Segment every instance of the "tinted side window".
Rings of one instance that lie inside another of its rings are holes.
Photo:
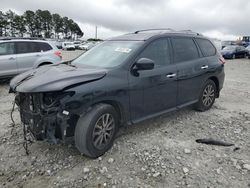
[[[8,55],[16,53],[15,52],[15,50],[14,43],[10,43],[12,42],[8,43],[0,43],[0,56],[3,55]]]
[[[17,49],[17,53],[19,54],[30,53],[38,52],[38,50],[36,44],[33,42],[16,42]]]
[[[52,48],[48,43],[44,43],[41,42],[37,43],[40,53],[41,51],[45,52],[51,50]]]
[[[202,52],[205,57],[212,56],[214,56],[216,53],[216,49],[210,41],[205,39],[196,39],[196,40],[198,44],[201,49]]]
[[[199,58],[199,54],[196,46],[192,38],[186,38],[182,37],[184,38],[172,38],[172,43],[174,52],[174,56],[175,62],[178,62],[187,61]]]
[[[168,40],[166,39],[159,39],[155,41],[154,41],[148,45],[140,55],[139,58],[148,58],[155,61],[155,66],[162,66],[170,64],[170,58],[169,51]]]

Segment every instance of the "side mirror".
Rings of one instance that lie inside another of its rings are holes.
[[[136,76],[140,76],[139,75],[138,71],[143,70],[150,70],[154,69],[154,61],[150,59],[146,58],[139,58],[141,59],[137,60],[132,69],[132,73]]]

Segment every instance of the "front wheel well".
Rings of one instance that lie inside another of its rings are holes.
[[[124,122],[124,117],[122,107],[118,102],[110,100],[107,100],[103,101],[99,101],[99,102],[92,105],[93,106],[97,105],[98,104],[108,104],[112,106],[116,111],[118,115],[119,121],[120,123],[118,124],[122,125]]]

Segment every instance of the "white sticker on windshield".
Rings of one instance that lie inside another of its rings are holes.
[[[123,48],[119,47],[115,49],[115,51],[124,53],[128,53],[133,49],[127,48]]]

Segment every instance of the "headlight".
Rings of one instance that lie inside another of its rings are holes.
[[[70,97],[74,95],[74,92],[49,92],[47,93],[43,93],[43,104],[47,106],[58,106],[60,104],[60,100],[68,96]]]

